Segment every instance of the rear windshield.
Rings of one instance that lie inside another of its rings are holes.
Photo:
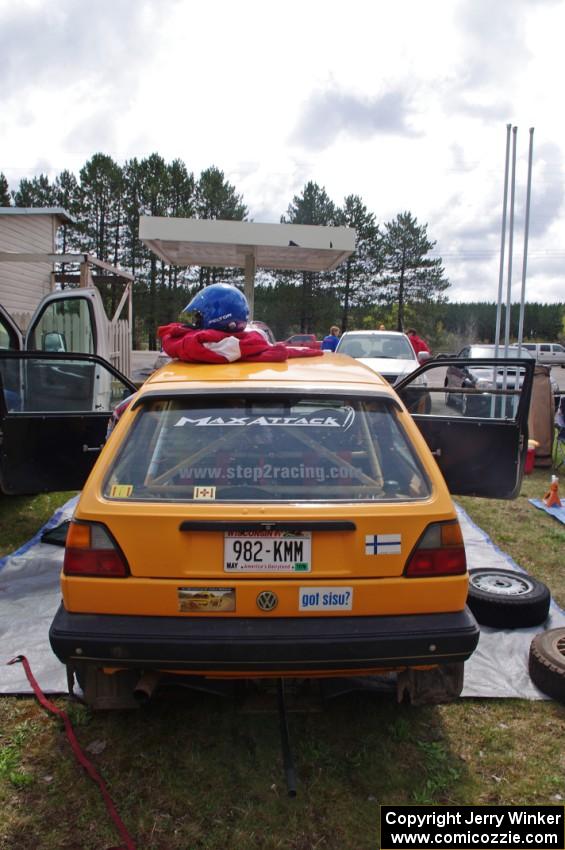
[[[349,335],[344,337],[339,346],[339,352],[357,358],[384,358],[410,360],[415,360],[415,355],[410,343],[406,337],[398,335],[388,335],[384,332],[373,335]]]
[[[416,454],[401,426],[395,404],[385,399],[307,398],[223,398],[208,402],[201,398],[149,401],[140,410],[106,479],[103,494],[108,498],[177,501],[329,501],[422,499],[429,495],[430,485]]]
[[[509,346],[506,354],[504,347],[500,346],[497,353],[497,358],[520,358],[528,359],[532,358],[531,352],[524,346],[521,347],[520,354],[517,346]],[[490,347],[471,347],[471,358],[492,358],[494,355],[494,346]]]

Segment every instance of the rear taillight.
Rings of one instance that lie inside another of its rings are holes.
[[[407,563],[405,575],[409,577],[428,577],[446,575],[457,575],[466,573],[466,559],[463,539],[459,523],[455,521],[430,524],[418,542]]]
[[[71,521],[67,535],[63,571],[64,575],[75,576],[123,577],[129,575],[129,567],[121,551],[107,529],[102,524],[77,521]]]

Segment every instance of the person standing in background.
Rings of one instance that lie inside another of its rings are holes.
[[[412,328],[407,331],[407,335],[417,356],[422,351],[432,354],[430,348],[423,338],[418,336],[415,329]]]
[[[329,335],[325,336],[322,341],[321,345],[321,349],[329,351],[335,351],[339,340],[340,330],[338,326],[331,326],[329,330]]]

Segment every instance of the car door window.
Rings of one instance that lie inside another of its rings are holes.
[[[436,459],[451,492],[460,495],[476,495],[491,498],[514,498],[519,491],[527,449],[527,425],[535,362],[534,357],[460,360],[456,358],[429,361],[394,387],[409,410]]]
[[[81,489],[105,441],[110,413],[116,403],[135,391],[135,386],[103,359],[92,355],[78,354],[4,351],[0,353],[0,432],[2,436],[2,450],[0,454],[0,492],[11,495],[49,491]]]
[[[28,350],[36,350],[58,352],[70,351],[80,353],[93,354],[96,349],[95,334],[90,302],[86,298],[76,297],[67,297],[49,302],[33,324],[28,335]]]
[[[402,396],[411,413],[422,413],[452,418],[467,417],[494,419],[516,419],[524,382],[525,369],[514,356],[508,359],[488,360],[486,356],[463,361],[462,356],[447,363],[440,361],[425,373],[426,382],[414,383]],[[528,359],[533,360],[528,354]]]
[[[0,358],[0,376],[7,412],[18,414],[41,413],[69,413],[98,412],[110,414],[117,403],[131,393],[131,387],[100,361],[44,353],[41,357],[17,356]]]
[[[7,319],[0,312],[0,351],[17,351],[20,347],[20,343],[16,332]]]

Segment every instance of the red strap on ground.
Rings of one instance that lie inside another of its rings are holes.
[[[84,754],[75,735],[71,722],[66,712],[46,698],[33,675],[26,656],[20,655],[7,662],[8,666],[19,662],[23,665],[28,681],[34,692],[37,699],[43,708],[61,718],[64,724],[66,733],[75,757],[91,778],[98,786],[109,813],[124,843],[119,847],[111,848],[107,850],[136,850],[136,846],[121,819],[111,798],[104,781],[91,762]]]

